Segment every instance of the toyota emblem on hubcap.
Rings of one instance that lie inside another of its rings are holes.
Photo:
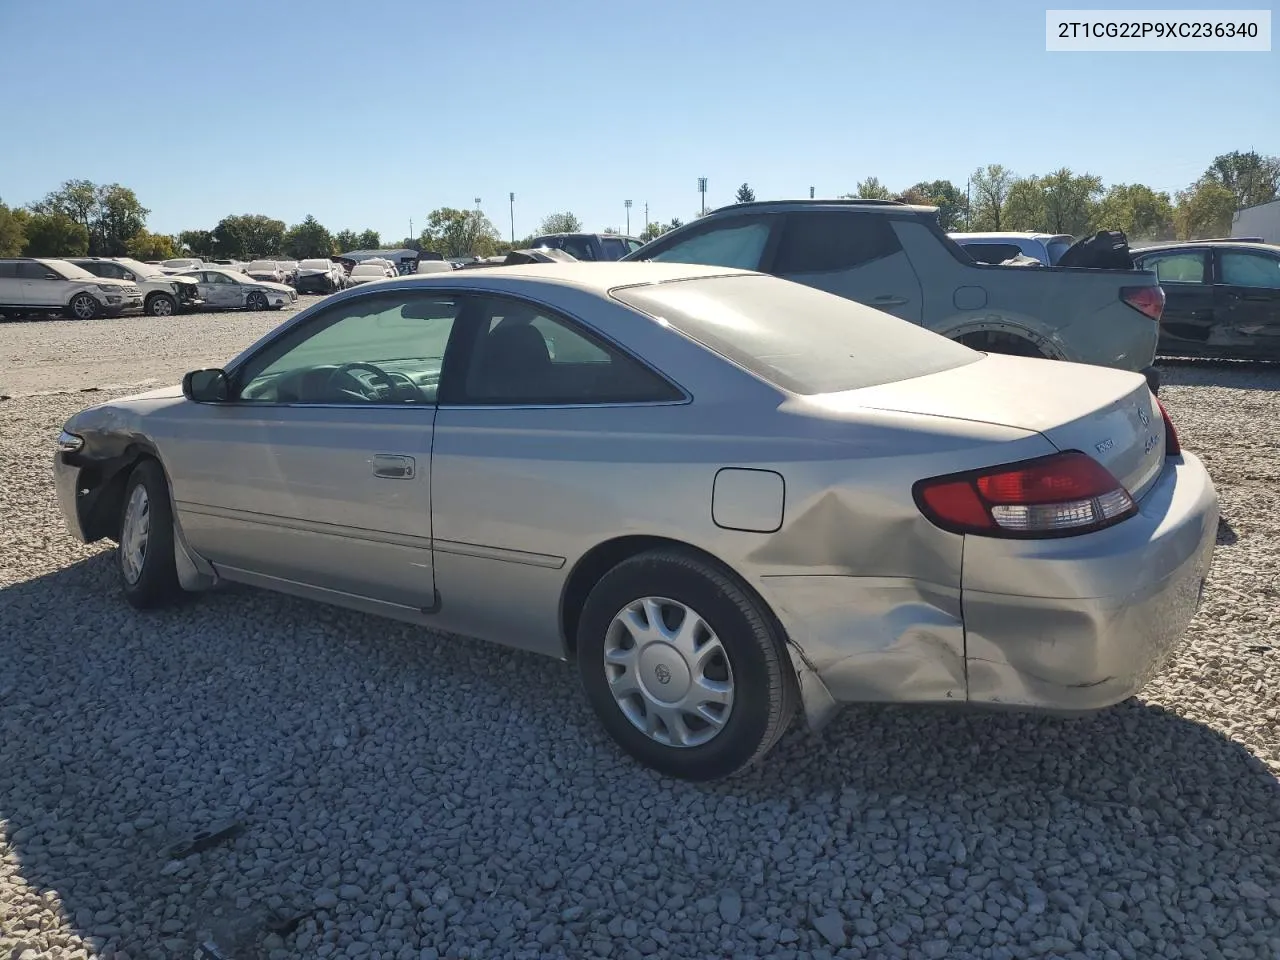
[[[660,684],[665,684],[669,683],[672,677],[670,669],[664,664],[658,664],[655,669],[655,675]]]

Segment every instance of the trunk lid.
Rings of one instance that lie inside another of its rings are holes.
[[[1165,441],[1163,417],[1145,379],[1140,374],[1084,364],[991,354],[976,362],[930,375],[811,399],[830,409],[870,408],[995,424],[1036,431],[1061,450],[1081,450],[1109,470],[1137,500],[1157,480],[1164,463]]]

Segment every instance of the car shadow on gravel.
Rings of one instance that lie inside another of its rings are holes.
[[[687,899],[732,889],[745,927],[755,910],[796,934],[790,949],[828,947],[809,923],[820,910],[880,925],[898,946],[919,943],[926,928],[890,927],[893,916],[951,911],[966,928],[1004,910],[1035,910],[1078,939],[1092,932],[1104,946],[1136,925],[1174,941],[1180,915],[1251,956],[1274,945],[1257,892],[1280,890],[1280,787],[1245,748],[1203,725],[1137,700],[1082,720],[885,707],[849,708],[817,736],[796,726],[763,763],[731,781],[702,785],[674,782],[630,763],[607,740],[579,694],[575,670],[568,664],[249,589],[218,591],[175,610],[137,615],[119,598],[109,553],[0,591],[0,808],[11,856],[0,868],[8,926],[0,942],[58,952],[36,909],[59,909],[74,934],[137,956],[191,956],[197,932],[215,921],[245,920],[257,955],[312,956],[316,946],[376,928],[378,937],[429,946],[465,930],[506,929],[535,953],[550,916],[569,956],[584,954],[589,933],[573,909],[588,900],[637,917],[642,899],[688,889]],[[170,860],[169,845],[231,818],[244,824],[243,833],[197,856]],[[319,888],[340,892],[283,941],[266,938],[264,911],[310,909]],[[763,926],[747,939],[772,956],[786,932]],[[671,955],[702,955],[676,926],[669,935]],[[407,926],[384,925],[411,901]],[[639,858],[632,874],[617,855]],[[514,952],[493,942],[489,956]]]

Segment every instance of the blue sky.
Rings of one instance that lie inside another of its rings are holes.
[[[1027,175],[1066,166],[1116,182],[1140,181],[1172,192],[1197,177],[1215,154],[1235,149],[1280,153],[1280,53],[1047,54],[1043,5],[1025,2],[916,2],[649,0],[637,3],[503,0],[367,4],[338,0],[183,3],[128,0],[0,0],[0,88],[8,92],[0,132],[0,200],[29,203],[71,177],[134,187],[160,233],[213,225],[227,213],[264,213],[294,223],[310,212],[332,229],[373,227],[396,241],[438,206],[470,206],[476,197],[504,236],[510,231],[507,194],[514,190],[516,236],[532,232],[544,214],[571,209],[592,229],[625,226],[624,199],[633,199],[631,230],[640,232],[646,201],[652,220],[687,219],[698,210],[697,177],[709,177],[708,207],[730,202],[737,185],[748,180],[760,198],[846,193],[869,174],[897,189],[923,179],[949,178],[961,186],[978,165],[996,161]]]

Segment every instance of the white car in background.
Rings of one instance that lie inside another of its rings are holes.
[[[256,280],[246,274],[231,269],[206,267],[193,273],[206,309],[245,309],[253,311],[284,308],[297,301],[297,292],[286,284]]]
[[[103,315],[115,316],[127,309],[142,307],[142,293],[134,282],[99,277],[70,262],[47,258],[0,258],[0,316],[18,316],[26,314],[61,314],[72,319],[87,320]]]
[[[354,266],[348,278],[348,284],[353,286],[373,281],[385,279],[396,276],[397,272],[384,261],[363,261]]]
[[[159,264],[160,269],[165,273],[172,274],[178,274],[200,269],[205,265],[201,258],[174,258],[161,261]]]
[[[246,266],[245,273],[254,280],[267,281],[282,284],[286,282],[286,274],[278,261],[270,260],[253,260]]]
[[[152,316],[167,316],[202,306],[196,278],[186,274],[167,274],[158,267],[129,258],[111,258],[83,257],[66,260],[96,276],[136,283],[143,295],[143,312]]]
[[[341,264],[326,258],[311,258],[298,261],[294,285],[299,292],[326,294],[334,292],[347,286],[347,275]]]

